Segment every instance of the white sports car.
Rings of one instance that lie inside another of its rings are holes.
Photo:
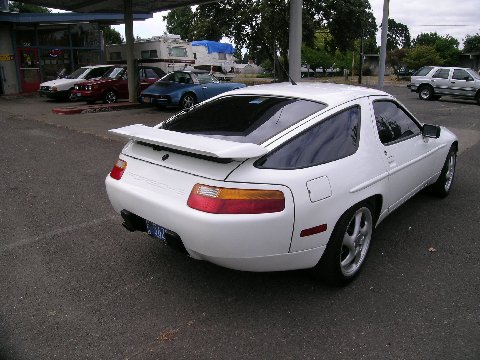
[[[408,199],[427,186],[442,197],[449,193],[454,177],[458,139],[447,128],[421,123],[394,98],[385,92],[366,88],[331,84],[305,84],[293,85],[284,83],[249,87],[225,93],[178,114],[158,126],[132,125],[110,131],[130,139],[106,180],[108,196],[114,208],[124,219],[124,226],[131,231],[143,231],[187,252],[192,257],[234,269],[250,271],[274,271],[311,268],[323,279],[334,284],[346,284],[358,274],[367,254],[375,227],[389,214]]]

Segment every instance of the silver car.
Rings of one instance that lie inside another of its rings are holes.
[[[407,86],[410,90],[419,94],[419,98],[423,100],[436,100],[444,95],[457,96],[467,98],[475,99],[480,106],[480,75],[470,68],[450,67],[424,66],[411,76],[411,83]]]

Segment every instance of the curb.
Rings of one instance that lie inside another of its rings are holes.
[[[118,103],[110,104],[87,105],[73,106],[53,108],[52,110],[53,114],[64,115],[83,114],[90,113],[104,112],[115,111],[145,107],[145,106],[139,103],[117,102]]]

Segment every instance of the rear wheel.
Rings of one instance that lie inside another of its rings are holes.
[[[434,194],[440,197],[446,197],[449,193],[451,189],[453,182],[455,173],[457,153],[456,149],[452,146],[450,149],[439,177],[435,183],[430,187]]]
[[[480,105],[480,93],[479,91],[476,95],[476,100],[478,105]]]
[[[196,99],[195,95],[191,93],[186,93],[188,94],[183,95],[180,101],[180,107],[183,109],[187,109],[191,107],[196,104]]]
[[[117,94],[112,90],[108,90],[104,95],[103,101],[108,104],[113,103],[115,103],[117,100]]]
[[[335,285],[344,285],[350,282],[358,275],[367,255],[372,237],[374,226],[374,207],[370,202],[366,201],[356,205],[343,214],[337,223],[333,231],[324,253],[314,270],[319,277],[328,283]]]
[[[434,92],[432,87],[427,85],[425,86],[424,84],[419,90],[419,98],[422,100],[432,100],[434,97]]]

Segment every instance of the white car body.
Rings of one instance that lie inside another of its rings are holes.
[[[396,208],[419,191],[438,179],[451,146],[457,143],[456,136],[443,127],[439,138],[428,138],[421,135],[384,146],[380,141],[373,112],[372,102],[382,100],[397,102],[391,95],[380,91],[358,87],[329,84],[271,84],[244,88],[220,95],[199,105],[204,105],[223,97],[248,95],[299,98],[327,104],[324,109],[296,123],[260,144],[242,143],[161,129],[161,124],[153,128],[141,125],[134,125],[110,131],[131,139],[122,151],[119,158],[127,163],[120,181],[107,175],[106,188],[110,200],[117,213],[126,210],[176,233],[191,257],[234,269],[250,271],[273,271],[311,268],[317,265],[323,254],[338,221],[347,210],[369,198],[379,202],[374,227]],[[319,165],[295,169],[260,169],[253,165],[256,161],[323,120],[352,107],[361,111],[359,146],[353,155]],[[285,196],[285,208],[280,212],[256,214],[214,214],[196,210],[186,205],[192,189],[198,183],[221,188],[279,190]],[[209,158],[231,159],[225,163],[210,161]],[[320,231],[308,232],[319,227]]]
[[[55,99],[69,99],[75,83],[83,80],[101,77],[106,71],[112,67],[112,65],[97,65],[93,66],[85,66],[78,69],[73,73],[65,78],[61,78],[45,82],[40,84],[39,93],[40,95]]]

